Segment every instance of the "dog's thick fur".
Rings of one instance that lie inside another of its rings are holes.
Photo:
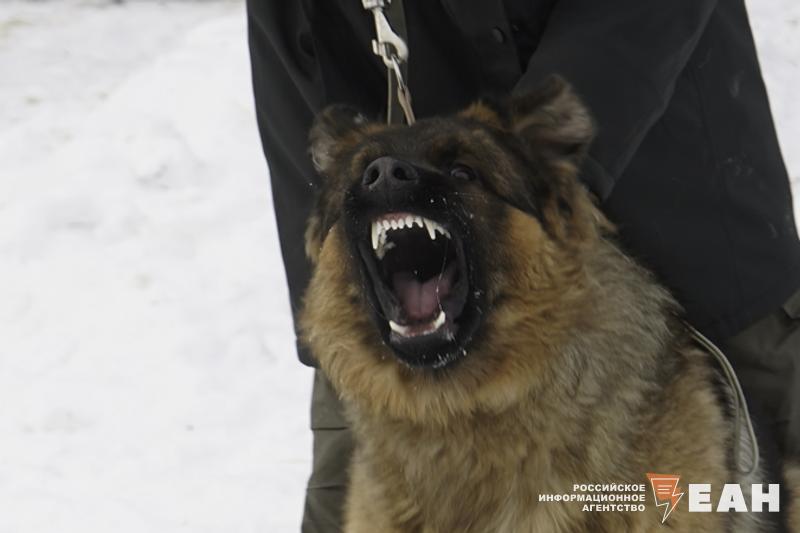
[[[684,500],[662,527],[663,509],[654,507],[648,483],[646,512],[584,512],[582,503],[539,502],[539,494],[569,494],[576,483],[647,483],[646,472],[679,474],[684,491],[688,483],[711,483],[715,502],[724,483],[745,483],[732,461],[733,421],[709,356],[694,346],[680,322],[678,305],[645,269],[625,255],[614,242],[612,228],[577,181],[577,170],[592,135],[591,121],[577,98],[563,82],[555,78],[537,92],[501,105],[476,104],[453,118],[422,121],[412,128],[372,124],[350,110],[332,107],[319,117],[312,133],[312,155],[326,182],[307,231],[307,250],[315,266],[302,319],[304,338],[345,403],[357,438],[346,515],[347,533],[522,532],[620,532],[625,531],[736,532],[772,530],[762,514],[688,513]],[[411,367],[399,361],[378,333],[342,220],[347,189],[359,179],[367,163],[379,156],[398,152],[436,166],[436,148],[454,145],[482,177],[460,187],[458,194],[471,220],[469,237],[484,275],[483,322],[457,362],[440,369]]]

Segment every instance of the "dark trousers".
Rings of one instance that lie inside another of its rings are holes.
[[[768,435],[775,439],[778,448],[785,457],[800,458],[800,291],[797,291],[780,309],[755,323],[719,346],[735,368],[756,423],[761,425]]]
[[[800,290],[780,309],[757,322],[719,346],[732,362],[745,392],[749,404],[759,415],[758,421],[777,439],[778,446],[785,456],[800,457]],[[308,483],[302,529],[302,533],[333,533],[341,531],[343,506],[346,493],[348,467],[353,447],[352,435],[343,416],[341,403],[324,375],[317,370],[312,395],[311,419],[314,441],[313,471]]]
[[[348,467],[353,448],[351,432],[344,418],[342,405],[331,385],[321,371],[317,370],[314,379],[311,408],[311,428],[313,432],[313,460],[312,473],[308,482],[302,527],[302,533],[333,533],[341,531],[343,510],[348,478]]]

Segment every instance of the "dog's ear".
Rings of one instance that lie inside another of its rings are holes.
[[[540,153],[547,158],[556,158],[563,162],[571,163],[577,170],[583,159],[594,134],[594,126],[589,112],[567,82],[563,78],[554,75],[549,77],[536,89],[526,94],[512,97],[508,104],[509,117],[512,129],[525,143],[529,149]]]
[[[368,121],[364,115],[352,106],[338,104],[327,107],[317,115],[309,134],[311,159],[317,171],[324,174],[329,170],[337,155],[342,149],[344,145],[351,145],[356,143],[361,139]]]
[[[548,178],[550,193],[541,199],[543,216],[550,233],[564,242],[579,244],[598,233],[613,230],[611,225],[594,205],[587,191],[576,178],[594,135],[594,124],[587,109],[567,82],[558,76],[550,76],[538,89],[526,94],[512,97],[507,106],[510,127],[542,167]]]

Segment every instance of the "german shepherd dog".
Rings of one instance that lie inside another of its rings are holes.
[[[749,478],[740,474],[750,457],[744,445],[739,465],[733,461],[737,439],[730,402],[711,357],[694,343],[680,320],[680,306],[654,278],[615,245],[614,230],[576,178],[594,131],[590,115],[565,81],[553,77],[535,92],[500,103],[476,103],[453,117],[422,120],[410,127],[370,122],[354,108],[333,105],[318,116],[310,134],[312,158],[324,181],[306,232],[306,247],[314,268],[301,319],[302,335],[346,406],[357,440],[345,513],[346,533],[622,532],[627,531],[733,532],[778,531],[788,528],[791,490],[783,480],[781,512],[716,512],[724,484],[740,482],[750,509],[749,484],[774,482],[762,468]],[[574,494],[582,483],[637,487],[642,500],[612,508],[553,498]],[[691,512],[676,494],[688,491],[688,483],[710,484],[712,512]],[[656,507],[647,472],[680,475],[679,485],[666,497],[668,505]]]

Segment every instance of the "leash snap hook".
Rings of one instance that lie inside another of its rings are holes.
[[[408,58],[408,47],[401,37],[392,29],[386,16],[383,10],[391,2],[388,0],[362,0],[362,4],[365,10],[369,10],[373,14],[376,32],[376,39],[372,39],[372,47],[375,54],[381,57],[387,69],[393,69],[393,57],[402,62],[406,62]]]

